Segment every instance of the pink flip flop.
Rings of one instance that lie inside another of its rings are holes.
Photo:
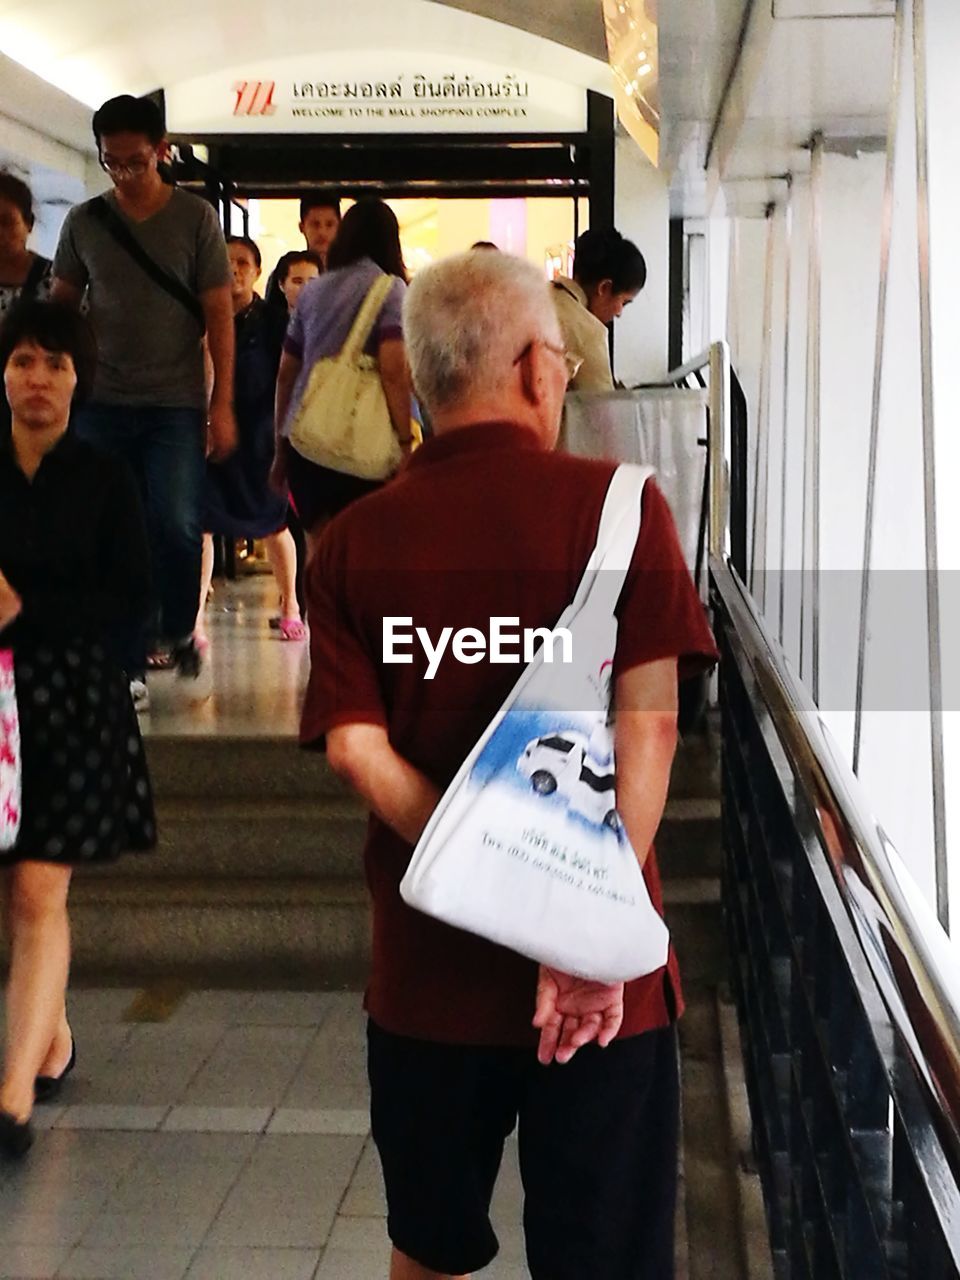
[[[281,639],[285,641],[302,641],[306,639],[307,631],[303,622],[297,618],[281,618],[278,630]]]

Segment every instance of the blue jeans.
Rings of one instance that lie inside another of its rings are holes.
[[[200,409],[89,404],[75,411],[73,425],[77,435],[95,447],[124,459],[131,466],[138,484],[146,516],[151,562],[149,567],[159,620],[155,639],[179,640],[193,634],[198,608],[201,572],[202,532],[201,512],[205,471],[205,413]],[[147,638],[142,627],[136,633],[116,637],[120,660],[128,674],[138,674],[145,669]]]

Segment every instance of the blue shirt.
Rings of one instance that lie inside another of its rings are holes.
[[[308,283],[302,291],[292,314],[284,343],[284,351],[302,361],[302,366],[295,383],[282,433],[288,437],[291,423],[297,411],[312,368],[317,361],[336,355],[341,349],[370,287],[383,272],[371,259],[365,257],[350,266],[330,271]],[[406,285],[401,279],[395,278],[364,350],[374,355],[383,341],[402,338],[402,306]]]

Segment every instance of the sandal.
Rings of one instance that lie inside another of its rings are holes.
[[[280,638],[285,641],[302,641],[306,639],[307,631],[305,624],[298,618],[281,618],[278,629]]]

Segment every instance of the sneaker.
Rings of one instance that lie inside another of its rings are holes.
[[[135,712],[139,714],[148,712],[150,708],[150,700],[148,687],[143,679],[135,678],[130,681],[129,688]]]
[[[203,655],[192,635],[175,643],[172,648],[172,653],[177,673],[180,678],[198,679],[203,665]]]

